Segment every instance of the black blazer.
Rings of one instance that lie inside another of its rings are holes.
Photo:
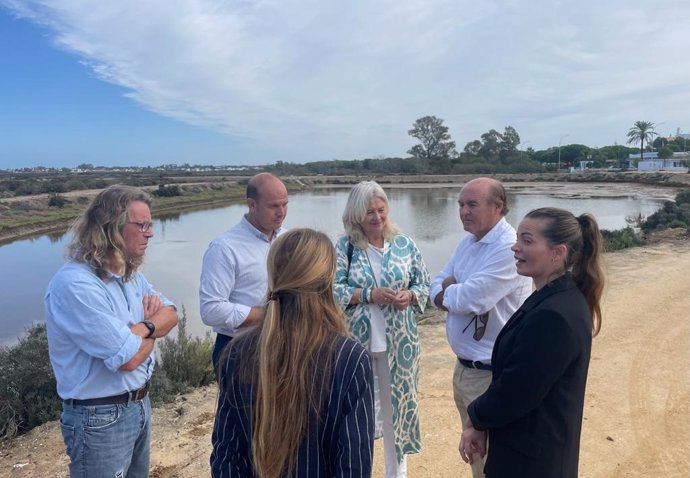
[[[488,430],[489,441],[485,472],[488,478],[508,477],[512,478],[527,477],[534,478],[577,477],[580,438],[586,381],[591,350],[591,315],[585,299],[570,275],[566,274],[533,293],[504,326],[495,343],[492,356],[493,378],[488,390],[469,405],[468,412],[474,427],[479,430]]]

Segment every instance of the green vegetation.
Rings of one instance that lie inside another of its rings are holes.
[[[66,205],[68,201],[63,196],[56,194],[51,194],[51,195],[48,202],[48,206],[51,207],[63,208]]]
[[[419,159],[425,160],[433,172],[442,174],[448,171],[451,159],[457,155],[455,149],[456,143],[452,141],[447,127],[443,125],[443,120],[432,116],[426,116],[416,120],[412,128],[407,133],[421,142],[411,148],[407,153]]]
[[[604,230],[601,231],[604,240],[604,247],[606,252],[610,252],[644,245],[647,242],[631,227],[627,227],[623,229],[614,231]]]
[[[686,189],[676,195],[675,201],[666,201],[661,209],[646,218],[640,216],[633,219],[641,231],[637,232],[633,227],[627,227],[623,229],[614,231],[601,230],[605,241],[605,250],[609,252],[643,245],[647,243],[647,235],[653,232],[674,228],[683,228],[687,230],[690,237],[690,189]]]
[[[10,438],[45,422],[59,418],[61,403],[56,393],[56,383],[49,359],[47,344],[46,324],[39,324],[30,328],[27,333],[14,347],[0,347],[0,438]]]
[[[62,408],[61,402],[56,392],[56,382],[49,359],[46,326],[40,324],[32,326],[18,343],[10,347],[0,347],[0,439],[8,439],[25,432],[45,422],[58,419]],[[190,337],[186,329],[186,315],[183,308],[183,314],[178,325],[177,338],[166,338],[158,341],[157,358],[158,362],[152,378],[151,399],[155,405],[172,401],[177,394],[187,392],[192,388],[212,383],[214,379],[211,357],[213,345],[209,334],[203,339]]]
[[[161,184],[157,190],[152,191],[152,195],[159,197],[174,197],[179,196],[182,194],[179,187],[176,185],[169,186],[165,186]]]
[[[155,404],[172,401],[177,394],[185,393],[193,388],[207,385],[215,381],[212,362],[213,342],[209,331],[203,339],[197,337],[193,338],[187,333],[186,322],[186,313],[183,307],[182,315],[177,328],[177,338],[166,337],[158,342],[158,366],[152,380],[152,399]]]
[[[15,231],[23,229],[27,232],[32,232],[33,228],[44,231],[56,229],[66,229],[72,221],[82,213],[93,195],[85,192],[83,196],[73,194],[69,198],[64,195],[53,194],[47,198],[29,198],[0,203],[0,240],[6,237],[10,237]],[[165,186],[153,191],[155,198],[152,209],[154,216],[166,212],[175,211],[219,203],[223,204],[244,199],[246,187],[236,182],[215,182],[203,184]],[[161,190],[163,194],[155,194]]]
[[[628,140],[628,144],[640,144],[640,160],[644,159],[643,158],[644,146],[645,142],[649,143],[659,134],[654,131],[654,123],[647,121],[636,121],[633,127],[631,127],[627,134]]]
[[[690,232],[690,189],[683,191],[676,196],[675,201],[666,201],[661,209],[649,216],[641,225],[642,231],[646,233],[671,228],[687,228]]]

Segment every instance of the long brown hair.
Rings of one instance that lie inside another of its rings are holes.
[[[102,279],[108,278],[108,271],[115,269],[120,271],[125,280],[129,279],[143,261],[143,257],[134,259],[126,257],[124,250],[124,240],[122,236],[122,231],[128,219],[128,207],[132,202],[141,201],[151,207],[151,196],[142,190],[134,187],[122,185],[113,185],[100,192],[92,201],[88,207],[72,226],[73,238],[68,247],[68,255],[72,260],[89,264],[95,269],[98,276]]]
[[[571,272],[574,280],[585,297],[592,316],[592,330],[594,337],[599,333],[602,321],[601,302],[605,280],[603,265],[603,252],[604,242],[597,223],[595,219],[591,214],[585,213],[577,217],[567,210],[547,207],[530,211],[525,217],[541,220],[543,225],[541,232],[551,245],[565,244],[568,249],[565,262],[565,269]]]
[[[332,352],[337,337],[348,335],[342,312],[332,295],[336,261],[332,243],[326,234],[309,229],[292,229],[276,239],[270,250],[267,262],[269,286],[269,296],[264,320],[259,329],[236,344],[240,349],[239,374],[252,383],[254,391],[252,437],[252,452],[255,471],[262,478],[275,478],[286,472],[290,474],[296,463],[297,452],[306,432],[310,415],[318,417],[322,404],[320,398],[327,396],[323,392],[330,387]]]

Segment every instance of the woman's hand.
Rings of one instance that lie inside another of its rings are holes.
[[[398,292],[394,300],[393,305],[396,310],[403,310],[407,308],[412,302],[413,298],[413,294],[410,290],[404,289],[399,291]]]
[[[463,430],[459,446],[459,450],[461,457],[465,463],[472,465],[475,459],[474,455],[477,453],[483,458],[486,454],[487,431],[479,431],[470,426]]]
[[[393,289],[389,288],[375,288],[371,290],[370,302],[381,305],[390,305],[395,301],[396,297],[396,293]]]

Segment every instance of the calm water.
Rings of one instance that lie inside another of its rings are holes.
[[[246,210],[245,205],[234,205],[215,209],[187,212],[172,216],[156,218],[155,235],[150,243],[143,271],[151,283],[187,312],[189,330],[195,334],[204,334],[207,329],[199,319],[198,284],[202,256],[210,240],[239,220]],[[64,248],[69,238],[67,234],[53,234],[17,241],[0,247],[0,343],[13,343],[31,323],[43,321],[42,297],[49,280],[64,261]],[[465,234],[459,221],[457,206],[457,188],[389,188],[387,190],[391,204],[390,218],[415,239],[433,276],[442,268],[460,238]],[[635,186],[624,195],[617,197],[593,197],[581,196],[557,197],[523,184],[509,190],[510,213],[506,219],[515,226],[527,211],[537,207],[550,206],[566,208],[577,214],[592,211],[603,229],[618,229],[627,226],[625,218],[640,214],[647,215],[657,210],[663,201],[657,189]],[[291,195],[286,227],[309,227],[325,231],[335,240],[342,232],[341,216],[349,189],[325,189]],[[666,190],[665,196],[673,195]]]

